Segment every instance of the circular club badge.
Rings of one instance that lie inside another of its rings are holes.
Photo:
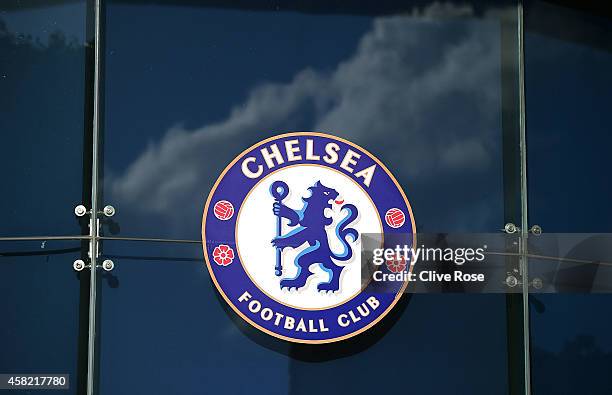
[[[308,132],[300,132],[279,135],[260,142],[244,151],[227,166],[214,185],[205,205],[202,227],[205,260],[216,287],[233,310],[256,328],[281,339],[303,343],[323,343],[341,340],[365,331],[382,319],[399,300],[408,282],[400,282],[392,292],[378,292],[362,279],[362,241],[366,235],[377,235],[380,247],[393,249],[388,234],[416,234],[414,218],[408,201],[400,186],[385,166],[369,152],[350,142],[327,134]]]

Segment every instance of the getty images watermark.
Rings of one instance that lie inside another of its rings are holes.
[[[460,267],[466,264],[484,262],[487,245],[476,248],[448,248],[419,246],[415,248],[407,245],[396,245],[395,248],[375,248],[371,250],[372,256],[371,263],[375,266],[370,277],[376,282],[410,281],[431,282],[485,282],[485,274],[481,272],[469,273],[457,268],[449,273],[446,269],[443,273],[434,269],[428,270],[412,271],[417,262],[425,263],[429,262],[437,264],[453,264]]]
[[[523,293],[527,288],[530,293],[612,293],[612,234],[548,234],[529,237],[525,240],[520,240],[520,234],[494,233],[427,233],[409,234],[403,233],[361,234],[361,278],[363,287],[368,287],[372,293],[394,293],[399,289],[407,293]]]

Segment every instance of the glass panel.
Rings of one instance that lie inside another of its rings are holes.
[[[375,154],[390,168],[410,198],[420,232],[495,232],[515,216],[518,199],[516,149],[516,50],[516,12],[514,5],[458,6],[387,4],[336,8],[321,3],[288,3],[282,7],[258,5],[240,6],[201,3],[196,7],[123,4],[112,0],[106,10],[106,50],[103,202],[118,208],[110,227],[105,224],[104,235],[196,240],[196,244],[105,242],[103,253],[115,260],[116,269],[100,281],[100,394],[112,394],[118,391],[186,393],[205,386],[210,392],[238,393],[250,391],[254,382],[269,393],[405,391],[484,394],[509,392],[509,350],[522,350],[522,343],[507,342],[507,298],[503,295],[417,295],[404,297],[385,321],[358,337],[333,345],[317,347],[290,345],[253,330],[232,312],[215,290],[203,263],[200,239],[203,204],[216,177],[235,156],[255,142],[284,131],[315,130],[345,137]],[[444,376],[444,380],[403,382],[406,370],[414,377]],[[381,370],[394,380],[375,380]],[[465,332],[478,341],[466,342]]]
[[[57,241],[25,242],[0,242],[0,310],[2,314],[0,329],[0,372],[8,374],[69,374],[69,390],[63,392],[75,395],[81,387],[83,377],[76,364],[86,353],[87,342],[79,338],[81,319],[84,318],[85,334],[87,330],[87,301],[79,302],[79,296],[82,291],[80,279],[82,275],[87,278],[88,272],[76,273],[72,267],[74,260],[81,258],[81,247],[79,242]]]
[[[530,224],[542,226],[547,238],[536,243],[535,253],[542,249],[562,258],[571,253],[588,260],[597,250],[592,246],[603,244],[594,242],[607,235],[583,235],[583,242],[576,235],[569,245],[560,234],[558,238],[554,233],[571,232],[608,233],[612,231],[612,210],[609,204],[612,192],[609,174],[609,150],[612,140],[609,111],[612,100],[612,19],[597,15],[606,11],[593,9],[591,13],[534,1],[526,10],[526,104]],[[611,294],[589,294],[593,285],[599,288],[603,285],[593,281],[607,278],[608,268],[597,269],[593,265],[551,260],[530,259],[530,280],[542,279],[545,290],[554,279],[556,292],[572,292],[565,294],[541,294],[529,296],[532,306],[531,319],[533,394],[563,393],[581,393],[598,394],[611,393],[612,384],[607,373],[612,362],[612,335]]]
[[[266,9],[223,9],[212,7],[129,6],[110,1],[106,18],[106,92],[104,149],[104,200],[119,209],[114,220],[120,225],[106,234],[192,239],[199,240],[204,199],[219,174],[237,154],[259,140],[285,131],[316,130],[342,136],[373,152],[390,168],[406,192],[416,213],[419,231],[475,231],[498,230],[503,222],[501,36],[501,15],[512,24],[514,8],[487,9],[484,17],[470,6],[440,8],[436,6],[398,8],[395,15],[378,15],[376,9],[331,9],[315,5],[310,8]],[[158,29],[161,23],[170,29]]]
[[[148,392],[173,393],[189,393],[203,387],[209,392],[233,394],[251,392],[255,382],[260,392],[279,394],[324,392],[368,393],[372,391],[430,393],[461,393],[484,394],[507,392],[505,318],[505,309],[500,306],[503,295],[406,295],[385,320],[359,337],[330,345],[291,345],[259,332],[246,323],[231,310],[217,292],[202,261],[201,246],[196,244],[105,241],[104,257],[114,260],[115,270],[103,274],[100,281],[99,332],[99,394]],[[444,380],[407,380],[404,372],[410,372],[410,377],[431,377],[432,373],[444,375]],[[467,333],[479,343],[461,341]]]
[[[612,234],[597,233],[593,234],[585,233],[545,233],[537,237],[529,238],[530,274],[533,282],[532,293],[558,293],[589,294],[608,293],[612,292]]]
[[[0,205],[3,209],[3,217],[0,223],[0,236],[80,234],[80,226],[73,214],[74,207],[82,202],[84,149],[85,41],[85,1],[70,2],[52,6],[28,6],[24,3],[8,2],[0,6],[0,64],[0,132],[2,136],[0,147],[0,166],[2,170],[2,191]]]

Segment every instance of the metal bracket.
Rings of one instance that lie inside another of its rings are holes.
[[[73,262],[73,269],[78,272],[80,272],[87,268],[91,269],[91,264],[86,264],[82,259],[78,259]],[[98,268],[102,268],[104,270],[108,272],[113,270],[115,266],[113,261],[109,259],[107,259],[103,261],[101,265],[97,265],[96,267]]]
[[[507,223],[501,231],[502,231],[508,234],[513,234],[519,232],[520,232],[521,228],[512,223]],[[543,231],[540,225],[534,225],[529,228],[528,232],[533,234],[534,235],[538,236],[542,234]]]
[[[508,272],[504,283],[507,287],[512,288],[516,287],[523,284],[523,276],[526,274],[522,272],[523,266],[521,266],[521,270],[515,270],[516,273]],[[521,232],[521,229],[513,223],[506,223],[502,231],[508,234],[513,234]],[[525,286],[530,286],[534,288],[540,290],[543,286],[543,281],[539,278],[535,278],[528,282]],[[542,228],[538,225],[534,225],[529,228],[528,232],[536,236],[542,235]],[[521,257],[526,259],[526,256],[521,249]],[[519,242],[522,238],[519,234]]]
[[[111,205],[106,205],[102,210],[98,212],[98,215],[103,215],[107,217],[111,217],[115,215],[116,211],[116,209]],[[84,205],[79,205],[75,207],[74,212],[76,216],[81,217],[82,217],[88,214],[91,214],[91,210],[87,209]]]
[[[507,287],[513,288],[523,284],[521,276],[518,277],[513,274],[509,273],[504,282]],[[536,277],[532,279],[532,280],[528,282],[528,286],[532,287],[537,290],[543,289],[543,282],[541,278]]]
[[[109,218],[115,215],[116,211],[112,205],[107,205],[100,211],[98,211],[95,220],[95,225],[96,229],[90,229],[89,240],[90,240],[88,252],[88,256],[91,261],[92,257],[92,250],[95,246],[96,256],[97,259],[100,255],[99,241],[100,237],[100,217],[104,216]],[[90,215],[90,228],[93,220],[92,215],[92,210],[88,209],[83,205],[79,205],[75,207],[74,212],[77,217],[83,217],[86,215]],[[91,268],[91,264],[86,264],[83,260],[79,259],[73,263],[74,270],[79,272],[87,268]],[[102,265],[97,265],[98,269],[100,267],[106,271],[110,271],[114,269],[114,262],[108,259],[103,261]]]

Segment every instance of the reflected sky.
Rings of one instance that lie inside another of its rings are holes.
[[[47,235],[80,234],[80,227],[73,214],[74,207],[82,201],[84,115],[85,105],[85,50],[82,38],[85,30],[85,3],[81,2],[67,6],[44,7],[6,12],[0,10],[0,131],[2,138],[0,145],[0,166],[2,170],[2,191],[0,205],[4,210],[0,225],[0,236]]]
[[[39,39],[44,44],[48,44],[49,36],[59,31],[68,38],[73,39],[81,45],[85,42],[84,16],[85,14],[85,2],[79,1],[69,3],[53,5],[49,5],[42,7],[31,7],[17,8],[10,11],[0,10],[0,18],[5,21],[8,30],[12,32],[17,36],[30,36],[35,39]]]
[[[212,183],[228,162],[246,147],[270,135],[290,130],[318,130],[346,137],[377,155],[396,175],[412,202],[419,231],[491,231],[499,229],[503,220],[501,124],[500,19],[506,11],[492,9],[477,17],[470,6],[439,5],[394,15],[304,14],[292,11],[252,11],[186,7],[130,6],[109,3],[107,19],[104,150],[104,203],[116,205],[119,235],[199,238],[201,210]],[[505,300],[501,297],[421,296],[410,302],[404,315],[382,341],[357,356],[319,365],[267,350],[243,334],[222,309],[201,262],[146,258],[152,247],[110,247],[105,252],[116,255],[118,272],[103,276],[102,387],[118,394],[110,381],[138,366],[142,354],[150,357],[136,373],[144,377],[164,362],[167,368],[187,372],[187,386],[202,386],[211,373],[225,374],[234,368],[234,355],[249,350],[240,367],[281,393],[305,379],[294,372],[319,373],[362,371],[395,349],[408,350],[407,333],[419,339],[406,364],[396,363],[384,371],[401,376],[406,365],[431,378],[446,393],[459,386],[470,393],[492,393],[506,388]],[[0,59],[3,114],[0,123],[4,138],[2,156],[7,191],[0,202],[8,208],[0,228],[4,233],[77,233],[79,229],[70,212],[81,196],[84,71],[83,67],[84,4],[1,13],[0,52],[16,55]],[[530,217],[547,231],[608,231],[610,186],[606,174],[609,142],[610,52],[528,33],[527,44],[527,104],[530,157]],[[535,296],[546,309],[533,312],[534,375],[543,385],[559,372],[541,370],[551,360],[584,363],[584,352],[609,364],[610,345],[607,296],[557,296]],[[11,263],[4,300],[15,299],[37,306],[34,297],[44,297],[53,278],[60,275],[63,289],[46,302],[63,305],[62,316],[69,322],[76,298],[73,280],[48,267],[49,260],[28,258],[27,282],[36,292],[21,297],[12,281],[27,273]],[[72,363],[75,343],[65,344],[73,355],[47,355],[59,368]],[[21,315],[10,317],[25,339],[36,334]],[[483,348],[462,348],[466,332],[478,338]],[[248,382],[232,381],[234,391],[248,390]],[[186,254],[194,260],[202,259],[199,247]],[[51,41],[54,31],[61,31],[65,40]],[[42,208],[44,221],[30,213]],[[193,315],[194,306],[202,307],[202,315]],[[142,326],[154,328],[144,337]],[[30,34],[35,42],[22,41]]]
[[[419,231],[496,231],[503,221],[501,125],[501,85],[500,20],[504,10],[492,10],[476,18],[470,6],[438,5],[394,15],[308,14],[291,11],[145,6],[129,6],[110,2],[107,12],[103,201],[117,207],[118,235],[200,239],[201,213],[208,191],[224,167],[240,152],[261,139],[286,131],[319,130],[347,138],[378,156],[397,177],[412,203]],[[242,393],[255,378],[270,393],[398,391],[405,383],[375,380],[384,372],[397,378],[412,370],[419,377],[448,377],[445,381],[409,383],[409,387],[441,393],[503,393],[507,387],[505,295],[420,295],[407,304],[380,340],[367,340],[384,327],[380,325],[344,348],[351,352],[337,355],[327,350],[277,350],[226,314],[202,264],[138,258],[168,254],[175,247],[106,243],[104,253],[117,256],[119,287],[103,281],[102,334],[103,353],[101,364],[102,390],[109,393],[118,390],[115,379],[137,363],[129,356],[144,353],[148,369],[135,369],[134,374],[145,375],[162,367],[188,369],[186,383],[160,382],[164,390],[200,386],[208,376],[207,388],[227,382],[227,392]],[[464,340],[466,332],[481,340],[478,347]],[[185,256],[202,259],[198,245]],[[331,360],[317,361],[302,357],[303,352],[315,359],[327,354]],[[127,378],[122,383],[131,387],[137,382]],[[125,334],[122,323],[132,323]],[[129,344],[135,353],[126,355]]]
[[[612,211],[609,206],[612,194],[609,172],[609,148],[612,144],[611,124],[609,112],[612,95],[612,47],[607,37],[612,31],[612,22],[607,19],[534,0],[527,11],[525,44],[526,56],[526,95],[529,223],[541,225],[545,234],[552,233],[547,249],[565,255],[570,247],[589,259],[608,261],[610,243],[593,243],[603,235],[598,235],[578,245],[553,235],[557,232],[585,232],[584,238],[590,237],[586,232],[610,232],[612,228]],[[611,386],[609,378],[601,379],[599,371],[612,368],[611,354],[612,346],[611,294],[531,295],[541,308],[531,310],[534,390],[539,393],[578,392],[598,394],[609,393]],[[577,270],[571,270],[571,265],[534,260],[532,264],[542,266],[534,271],[551,270],[559,282],[565,282],[565,293],[572,290],[572,284],[595,282],[606,271],[602,268],[588,276],[577,277]],[[573,379],[566,379],[571,369]],[[591,287],[582,285],[582,291]],[[603,244],[606,252],[600,253]],[[552,32],[545,36],[542,31]]]
[[[332,15],[166,7],[132,7],[110,4],[107,15],[105,152],[104,199],[117,207],[121,233],[198,239],[202,207],[209,190],[219,173],[237,154],[259,140],[285,131],[317,130],[345,137],[377,155],[397,177],[412,202],[419,230],[478,231],[498,229],[503,219],[501,141],[500,10],[490,11],[491,17],[473,18],[470,6],[436,5],[420,11],[408,10],[402,15],[376,16]],[[128,23],[138,15],[139,24]]]

